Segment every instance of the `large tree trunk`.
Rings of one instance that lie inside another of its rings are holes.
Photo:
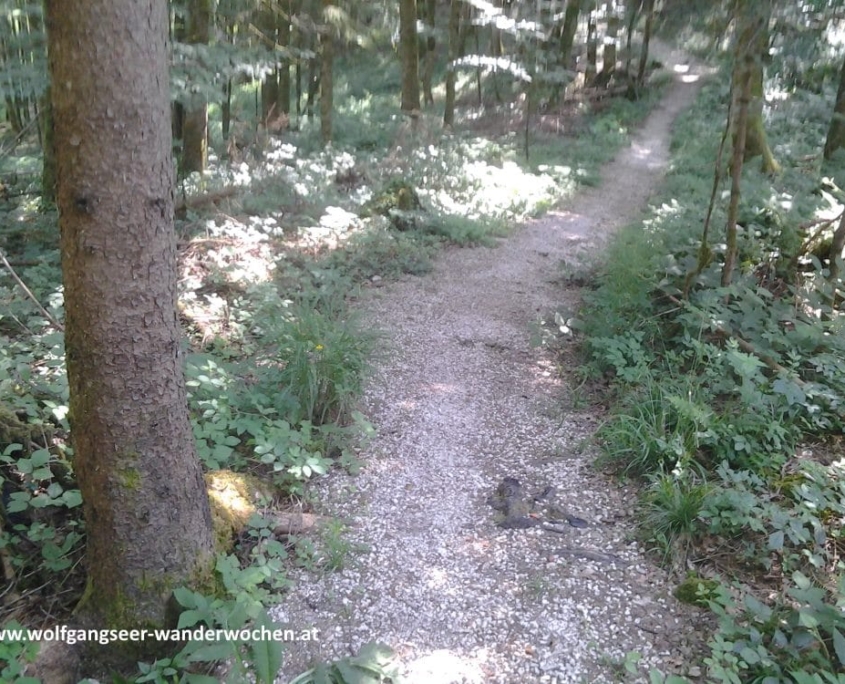
[[[832,118],[829,127],[824,147],[824,158],[829,160],[837,150],[845,146],[845,62],[844,60],[840,73],[840,79]]]
[[[762,156],[762,172],[767,173],[777,173],[781,167],[774,158],[766,137],[763,119],[763,98],[764,62],[768,56],[768,25],[771,14],[771,0],[756,0],[752,3],[738,1],[737,64],[744,62],[740,68],[749,70],[751,93],[745,135],[745,161],[757,156]],[[734,68],[734,78],[737,78],[737,67]],[[735,87],[735,91],[742,90]]]
[[[323,0],[323,24],[320,35],[320,116],[321,138],[324,145],[330,144],[332,137],[333,85],[334,39],[333,33],[334,29],[330,22],[330,14],[333,0]]]
[[[207,163],[208,111],[207,103],[204,97],[193,96],[191,103],[186,107],[183,123],[183,146],[180,167],[180,171],[184,174],[195,172],[204,173]],[[188,16],[186,41],[190,44],[209,44],[212,14],[212,0],[191,0],[188,9]]]
[[[401,110],[407,112],[412,112],[420,109],[420,93],[418,69],[417,31],[416,26],[417,19],[416,6],[416,0],[400,0],[400,52],[402,68]]]
[[[450,127],[454,124],[456,74],[454,62],[460,55],[462,39],[461,34],[461,0],[451,0],[448,29],[449,43],[449,66],[446,74],[445,89],[444,126]]]
[[[176,241],[173,223],[173,183],[168,78],[167,5],[165,0],[47,0],[49,56],[55,127],[67,357],[74,466],[82,494],[87,536],[88,589],[79,608],[101,626],[124,628],[165,624],[167,602],[175,586],[200,584],[212,570],[212,541],[209,505],[188,417],[180,331],[176,314]]]

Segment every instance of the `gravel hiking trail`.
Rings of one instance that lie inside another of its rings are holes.
[[[283,672],[285,682],[315,662],[353,655],[365,642],[380,641],[395,649],[408,684],[498,683],[511,684],[646,681],[648,667],[696,676],[690,665],[701,645],[697,611],[672,598],[673,584],[633,540],[635,495],[592,467],[597,451],[588,443],[599,422],[595,410],[573,407],[572,390],[579,383],[575,368],[560,370],[552,353],[531,343],[541,317],[577,309],[581,291],[564,283],[562,264],[586,263],[600,253],[608,234],[640,215],[666,167],[672,121],[695,99],[701,68],[661,44],[654,51],[673,79],[660,102],[616,159],[604,167],[600,184],[579,193],[566,207],[521,227],[494,248],[449,249],[437,259],[433,273],[370,289],[361,304],[367,319],[386,334],[385,349],[363,398],[362,409],[378,432],[363,454],[364,470],[354,477],[339,472],[316,484],[317,512],[350,522],[343,540],[353,546],[340,570],[322,575],[295,570],[293,590],[273,616],[296,629],[319,628],[319,640],[289,644]],[[551,485],[556,508],[567,512],[554,528],[503,529],[487,500],[505,476],[519,479],[527,495]],[[626,653],[640,653],[639,673],[624,675]]]

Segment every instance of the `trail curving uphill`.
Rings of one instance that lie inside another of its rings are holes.
[[[364,397],[364,410],[379,431],[364,457],[367,465],[359,477],[334,476],[320,484],[318,497],[324,513],[354,521],[348,536],[366,550],[350,556],[343,570],[316,579],[304,573],[275,616],[297,629],[320,628],[319,642],[290,644],[284,674],[289,678],[318,659],[349,656],[370,639],[385,642],[399,653],[410,684],[497,683],[505,684],[619,682],[620,663],[631,650],[644,656],[640,664],[677,672],[695,644],[694,613],[671,597],[672,586],[632,539],[631,495],[590,467],[596,453],[583,446],[596,427],[595,415],[569,407],[567,396],[576,376],[560,375],[549,352],[531,345],[532,327],[543,314],[577,307],[579,291],[560,287],[560,264],[596,253],[612,230],[636,217],[655,188],[668,160],[668,141],[673,120],[696,96],[695,65],[687,72],[672,70],[682,57],[663,48],[662,61],[675,76],[662,101],[635,136],[631,146],[605,167],[601,184],[578,195],[568,208],[526,225],[495,249],[451,250],[442,255],[431,274],[373,290],[363,306],[374,324],[389,333],[388,351]],[[555,533],[540,528],[501,529],[487,500],[504,477],[518,477],[526,492],[554,486],[554,504],[588,525],[582,528],[562,522]]]

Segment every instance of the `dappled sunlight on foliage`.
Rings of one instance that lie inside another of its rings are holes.
[[[680,118],[672,148],[675,157],[662,191],[642,221],[623,229],[615,239],[581,317],[592,368],[610,378],[612,411],[598,434],[607,462],[627,475],[644,479],[641,535],[679,575],[694,567],[697,575],[722,582],[702,603],[720,620],[706,663],[710,680],[734,684],[753,681],[833,682],[845,663],[842,544],[842,432],[845,427],[845,315],[842,308],[841,254],[833,251],[834,236],[844,208],[841,158],[823,164],[820,152],[828,126],[836,73],[832,68],[829,79],[800,81],[810,64],[790,74],[789,88],[770,83],[784,95],[767,100],[765,125],[782,168],[778,175],[760,173],[757,166],[744,167],[737,221],[737,271],[729,285],[722,280],[728,245],[722,230],[729,218],[729,172],[722,157],[721,182],[714,185],[713,174],[719,138],[725,127],[727,89],[715,82],[705,86],[694,109]],[[703,242],[701,227],[713,193],[711,236]],[[813,57],[813,69],[832,55]]]

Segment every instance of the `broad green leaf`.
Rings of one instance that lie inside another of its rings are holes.
[[[845,666],[845,639],[839,630],[834,627],[832,630],[833,642],[834,649],[838,658],[840,665]]]
[[[768,541],[768,546],[769,550],[774,551],[780,551],[783,549],[784,539],[784,533],[782,530],[778,530],[770,535]]]
[[[269,638],[261,640],[253,640],[251,644],[256,680],[259,684],[273,684],[281,667],[282,659],[282,644]],[[266,610],[262,610],[255,624],[256,629],[265,629],[271,632],[278,627],[270,618]]]

